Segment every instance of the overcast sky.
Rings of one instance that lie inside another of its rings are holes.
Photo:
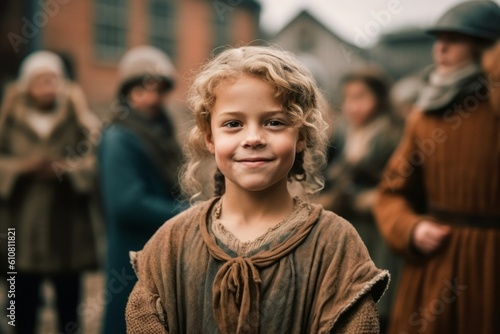
[[[277,32],[282,28],[302,10],[307,9],[323,23],[345,40],[361,47],[365,47],[373,44],[381,33],[402,29],[406,27],[428,27],[433,23],[448,9],[464,0],[258,0],[262,4],[261,23],[263,30],[272,34]],[[500,0],[494,1],[500,4]]]

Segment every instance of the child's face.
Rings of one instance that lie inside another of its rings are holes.
[[[246,191],[258,191],[266,189],[282,182],[286,184],[289,171],[292,167],[297,153],[304,149],[305,143],[300,137],[298,129],[293,126],[282,109],[281,105],[274,97],[274,90],[272,86],[264,81],[247,75],[242,75],[234,79],[227,80],[219,85],[216,91],[216,100],[211,116],[211,134],[206,136],[206,143],[210,152],[215,155],[216,163],[219,169],[226,178],[226,188],[228,192],[233,187],[237,187]]]
[[[439,33],[433,47],[433,56],[437,71],[440,73],[445,74],[473,62],[475,58],[475,46],[472,38],[461,34],[453,33],[446,33]]]
[[[343,104],[342,106],[344,115],[350,124],[356,127],[367,123],[367,122],[374,113],[377,105],[377,100],[375,95],[363,81],[352,81],[345,84],[343,92]]]

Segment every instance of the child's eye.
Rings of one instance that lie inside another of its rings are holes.
[[[284,126],[286,125],[284,121],[278,120],[272,120],[268,121],[265,125],[267,126],[276,127],[280,126]]]
[[[235,121],[228,121],[223,124],[223,127],[226,127],[233,128],[241,126],[241,124],[239,122]]]

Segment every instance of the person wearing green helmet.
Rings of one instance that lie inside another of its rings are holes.
[[[379,196],[374,210],[379,228],[392,249],[404,256],[405,264],[399,284],[398,293],[388,332],[395,333],[500,333],[500,290],[496,286],[500,279],[500,179],[500,134],[499,81],[492,71],[497,71],[500,54],[500,8],[496,3],[489,1],[466,1],[452,8],[442,16],[429,32],[437,38],[433,48],[434,66],[427,74],[425,84],[407,121],[405,132],[398,148],[390,159],[378,192]],[[488,55],[488,67],[485,61]]]

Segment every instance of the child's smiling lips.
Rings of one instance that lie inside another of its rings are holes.
[[[236,162],[241,163],[247,166],[252,167],[257,167],[265,164],[274,160],[273,158],[265,157],[247,157],[249,158],[236,159]]]

